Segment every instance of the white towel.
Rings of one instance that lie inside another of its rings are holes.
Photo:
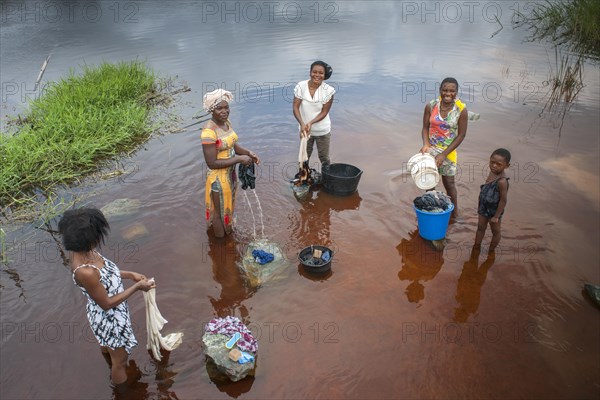
[[[153,355],[156,360],[160,361],[162,357],[160,353],[160,348],[171,351],[178,347],[182,341],[183,333],[173,333],[163,337],[160,332],[167,320],[163,318],[156,304],[155,297],[155,288],[143,293],[146,307],[147,339],[147,349],[151,349]]]
[[[303,163],[308,160],[307,147],[307,145],[308,137],[303,136],[300,141],[299,155],[298,157],[299,167],[301,168],[303,167]]]

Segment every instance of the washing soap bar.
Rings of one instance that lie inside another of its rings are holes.
[[[232,349],[229,353],[228,355],[231,360],[235,362],[236,362],[241,358],[242,354],[242,353],[240,350],[236,349]]]

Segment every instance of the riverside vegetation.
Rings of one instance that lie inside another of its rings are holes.
[[[537,4],[528,15],[519,12],[516,26],[525,26],[530,33],[528,40],[533,41],[549,40],[555,49],[555,64],[546,83],[549,87],[549,95],[545,108],[551,110],[562,102],[569,104],[573,102],[584,85],[582,80],[584,63],[587,60],[597,65],[600,60],[600,0],[554,0]],[[563,114],[568,110],[566,106],[563,110]]]
[[[81,182],[86,177],[105,169],[121,156],[130,154],[167,124],[175,119],[173,113],[165,112],[173,97],[166,89],[170,81],[159,79],[143,62],[133,61],[115,64],[105,63],[95,67],[84,66],[80,75],[71,70],[68,77],[47,86],[41,97],[30,101],[28,113],[10,120],[5,131],[0,132],[0,216],[9,219],[32,219],[44,214],[54,214],[67,206],[65,196],[57,194],[67,188]]]

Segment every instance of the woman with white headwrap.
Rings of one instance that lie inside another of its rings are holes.
[[[220,89],[204,94],[203,102],[204,108],[213,115],[201,132],[201,137],[204,157],[209,169],[207,177],[205,198],[206,206],[206,217],[209,227],[212,223],[215,236],[222,237],[232,232],[233,213],[234,209],[237,180],[235,165],[239,163],[249,166],[253,163],[259,164],[259,157],[254,153],[238,144],[238,137],[228,119],[230,111],[229,104],[233,99],[232,94],[228,91]]]

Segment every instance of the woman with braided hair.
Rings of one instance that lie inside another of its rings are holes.
[[[464,104],[457,97],[459,85],[456,79],[448,77],[443,80],[439,90],[440,96],[427,103],[425,107],[421,134],[423,145],[419,152],[431,154],[435,159],[436,165],[442,178],[443,185],[454,206],[452,214],[454,218],[458,216],[457,192],[455,182],[455,178],[457,171],[457,149],[466,136],[468,121],[468,112]]]

